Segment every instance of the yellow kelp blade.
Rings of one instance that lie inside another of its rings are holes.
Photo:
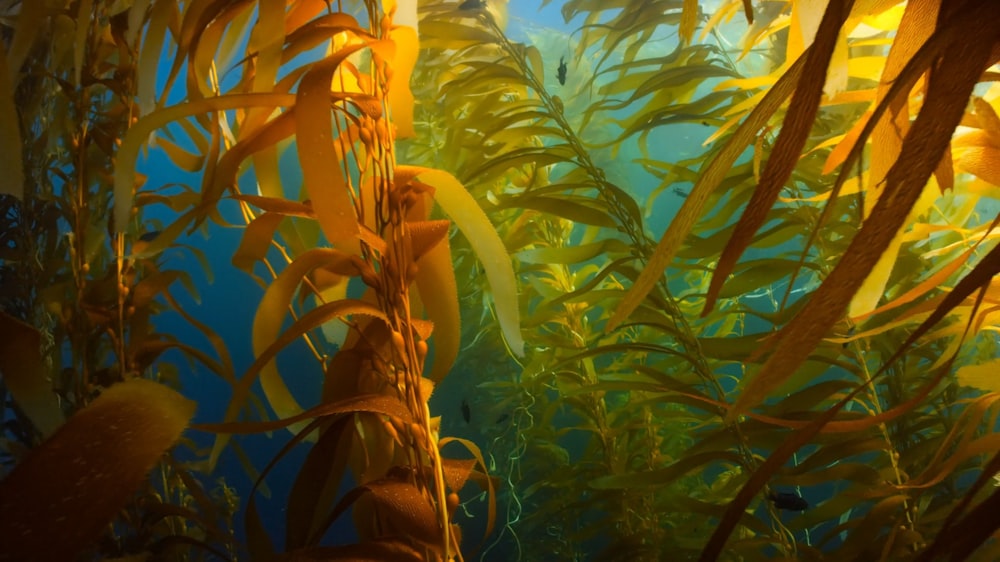
[[[407,26],[397,26],[390,31],[390,40],[396,43],[395,57],[392,63],[392,76],[388,92],[388,100],[392,121],[397,130],[396,138],[401,139],[416,136],[413,124],[413,114],[414,98],[409,85],[411,74],[416,63],[419,47],[419,40],[415,29]]]
[[[50,435],[63,421],[64,417],[46,372],[40,352],[41,346],[41,336],[37,329],[0,311],[0,334],[4,334],[0,341],[0,371],[3,375],[3,381],[18,406],[44,436]]]
[[[524,342],[520,332],[520,318],[517,288],[511,259],[502,241],[486,215],[472,196],[456,178],[447,172],[425,168],[409,166],[398,166],[397,175],[415,177],[415,181],[434,188],[434,197],[437,202],[467,238],[483,265],[492,290],[498,321],[507,343],[513,353],[519,357],[524,356]]]
[[[75,560],[82,550],[98,539],[110,522],[147,477],[151,468],[178,439],[193,415],[196,404],[168,387],[148,380],[137,379],[112,386],[89,405],[76,413],[48,439],[28,454],[0,484],[0,557],[10,560]]]
[[[960,385],[972,387],[987,392],[1000,392],[1000,360],[994,360],[979,364],[967,365],[959,368],[956,373],[956,377]]]
[[[161,109],[139,119],[127,132],[117,153],[114,180],[114,227],[117,232],[125,232],[131,215],[135,178],[136,162],[140,149],[154,131],[174,121],[215,111],[256,107],[286,107],[295,104],[295,94],[236,94],[198,100]]]
[[[434,325],[434,352],[433,365],[427,375],[433,382],[440,382],[448,373],[459,353],[461,330],[457,286],[448,238],[445,236],[418,258],[415,282],[429,319]]]

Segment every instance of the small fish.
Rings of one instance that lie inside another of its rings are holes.
[[[673,187],[672,192],[677,196],[685,198],[688,197],[689,193],[679,187]]]
[[[773,503],[776,508],[781,510],[796,511],[805,511],[809,506],[808,502],[798,494],[790,492],[769,492],[768,497]]]
[[[567,76],[567,65],[564,59],[564,57],[560,57],[560,61],[557,72],[557,78],[560,84],[561,85],[565,85]]]
[[[466,423],[469,423],[471,419],[471,412],[469,404],[466,399],[463,398],[461,405],[462,416]]]
[[[160,231],[149,231],[142,234],[139,238],[140,241],[147,242],[152,242],[160,233]]]

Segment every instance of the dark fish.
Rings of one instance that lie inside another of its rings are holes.
[[[798,494],[790,492],[770,492],[768,497],[777,509],[793,511],[805,511],[809,506],[808,502]]]
[[[471,419],[471,412],[470,407],[466,399],[463,399],[461,405],[461,410],[463,418],[467,424]]]
[[[567,65],[564,59],[564,57],[560,57],[560,61],[557,72],[557,78],[560,84],[561,85],[565,85],[567,76]]]
[[[482,9],[486,8],[485,0],[466,0],[458,6],[458,10],[466,11],[470,11]]]
[[[149,231],[142,234],[139,238],[140,241],[147,242],[152,242],[160,233],[160,231]]]

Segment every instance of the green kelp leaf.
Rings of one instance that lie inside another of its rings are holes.
[[[524,355],[524,342],[520,332],[520,313],[516,282],[511,259],[502,241],[486,215],[472,196],[454,176],[443,171],[411,166],[398,166],[396,173],[414,177],[414,180],[433,188],[435,200],[465,236],[483,264],[491,288],[498,321],[507,343],[513,353],[520,357]]]
[[[988,392],[1000,392],[1000,360],[995,359],[984,363],[963,366],[958,369],[955,375],[960,385],[971,387]]]
[[[0,169],[4,170],[4,176],[0,184],[0,194],[9,194],[20,200],[24,198],[24,176],[22,156],[22,145],[20,129],[20,120],[14,99],[14,82],[11,78],[14,69],[9,68],[8,58],[3,44],[0,44]]]
[[[114,227],[117,232],[125,232],[130,221],[136,170],[136,162],[140,149],[153,132],[173,121],[210,112],[253,107],[286,107],[295,103],[295,95],[291,94],[235,94],[197,100],[168,107],[155,111],[141,118],[129,128],[118,151],[116,162],[114,180]]]
[[[692,471],[698,469],[706,470],[706,467],[715,462],[741,464],[741,458],[737,453],[728,451],[708,451],[683,458],[665,468],[651,471],[621,474],[599,477],[590,482],[590,487],[597,489],[614,489],[631,490],[664,486],[674,482],[679,478]]]
[[[529,195],[521,197],[512,198],[509,204],[500,205],[501,208],[510,206],[539,211],[555,216],[567,219],[576,223],[585,224],[610,228],[614,228],[617,224],[609,209],[604,205],[587,198],[567,196],[559,197],[549,197]]]
[[[5,313],[0,310],[0,332],[3,336],[0,340],[0,372],[3,376],[3,383],[12,395],[14,401],[43,436],[50,436],[63,421],[64,417],[46,370],[44,360],[41,354],[41,336],[37,329]]]
[[[736,160],[753,140],[758,132],[792,93],[805,65],[806,57],[802,56],[787,70],[736,130],[726,144],[700,173],[699,180],[689,194],[649,259],[645,267],[607,323],[605,330],[610,332],[620,325],[640,304],[656,285],[693,228],[713,191],[726,176]]]
[[[523,263],[538,264],[572,264],[584,262],[606,254],[620,254],[629,252],[629,246],[623,241],[616,239],[608,239],[597,242],[556,248],[537,248],[525,250],[516,253],[515,257]]]
[[[80,553],[98,539],[112,519],[146,479],[151,468],[178,439],[194,413],[195,404],[168,387],[148,380],[136,379],[109,387],[90,404],[80,410],[38,447],[30,452],[0,483],[0,509],[5,515],[0,521],[0,541],[3,545],[3,555],[11,560],[75,560]]]

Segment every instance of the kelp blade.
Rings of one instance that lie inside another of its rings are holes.
[[[193,416],[195,404],[168,387],[148,380],[138,379],[112,386],[86,407],[72,417],[38,448],[31,451],[0,484],[0,511],[5,515],[0,520],[0,560],[20,561],[37,560],[71,560],[97,538],[142,482],[160,457],[175,443]]]

